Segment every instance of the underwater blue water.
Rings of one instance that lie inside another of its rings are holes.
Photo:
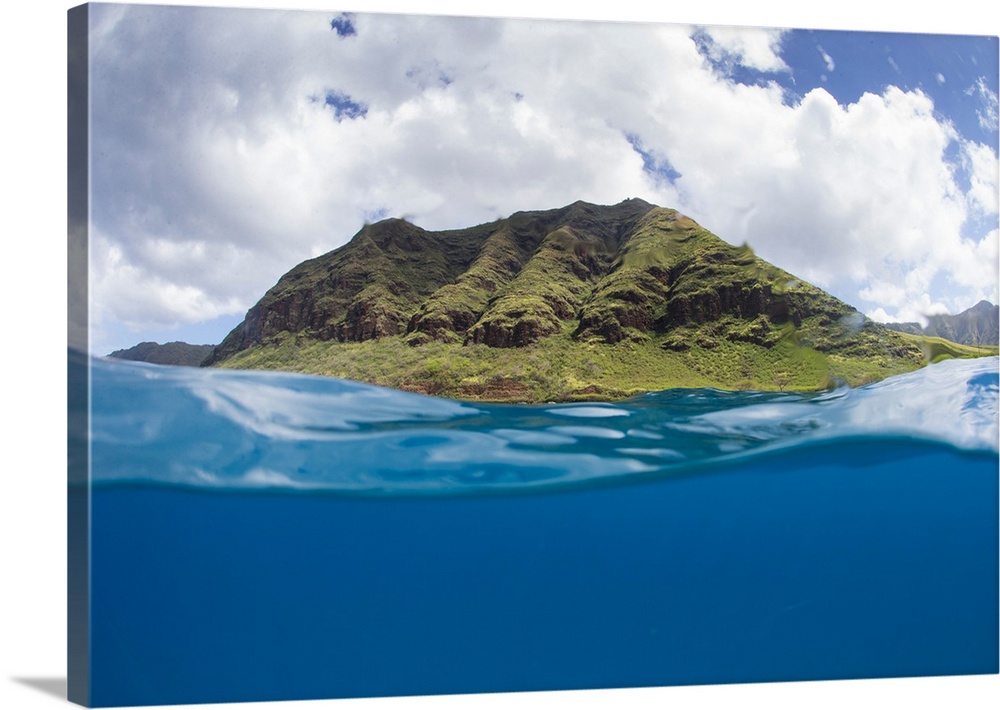
[[[492,405],[436,399],[337,380],[293,375],[176,368],[97,359],[91,362],[91,700],[94,705],[130,705],[985,673],[998,671],[998,359],[942,362],[868,387],[811,394],[672,390],[613,404]]]

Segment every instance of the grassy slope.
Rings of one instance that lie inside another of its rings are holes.
[[[770,390],[817,390],[842,382],[858,385],[914,369],[942,357],[969,357],[991,353],[933,338],[906,336],[868,322],[850,306],[756,257],[748,247],[734,247],[674,211],[633,200],[608,209],[577,203],[561,210],[519,214],[496,223],[453,232],[429,233],[398,221],[373,226],[343,249],[295,268],[258,304],[269,307],[294,298],[303,281],[315,284],[312,323],[323,322],[326,336],[312,326],[280,331],[224,358],[221,367],[288,370],[346,378],[441,396],[498,401],[534,401],[623,398],[640,392],[682,387]],[[372,323],[390,323],[376,338],[353,337],[359,323],[370,329]],[[331,278],[337,282],[332,292],[317,287]],[[364,305],[366,319],[349,320]]]
[[[626,341],[611,345],[581,342],[568,329],[523,348],[493,348],[488,346],[433,342],[413,347],[398,336],[356,343],[321,342],[288,336],[279,343],[255,347],[229,358],[222,366],[230,368],[277,369],[340,377],[446,397],[477,400],[525,402],[620,399],[637,393],[679,387],[712,387],[722,389],[787,390],[809,391],[826,388],[841,382],[856,386],[914,369],[921,363],[899,360],[829,355],[796,344],[790,336],[768,349],[748,342],[722,341],[708,350],[695,343],[683,353],[661,348],[662,336],[642,342]],[[964,349],[959,356],[970,356]]]
[[[959,344],[940,337],[908,334],[903,334],[905,338],[921,348],[927,362],[938,362],[945,359],[956,358],[969,358],[1000,355],[1000,347],[993,345],[986,345],[978,346]]]

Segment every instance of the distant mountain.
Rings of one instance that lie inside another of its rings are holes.
[[[142,342],[130,348],[113,352],[107,357],[166,365],[199,366],[215,350],[213,345],[195,345],[176,341],[163,344],[152,342]]]
[[[577,202],[560,209],[514,213],[511,217],[466,229],[430,232],[398,218],[367,225],[342,247],[296,266],[280,279],[215,350],[204,364],[298,370],[333,375],[448,396],[497,399],[577,398],[615,396],[675,386],[818,388],[838,380],[862,382],[918,367],[926,360],[917,342],[866,319],[851,306],[755,256],[749,248],[732,246],[678,212],[633,198],[609,207]]]
[[[981,301],[974,306],[956,315],[938,315],[930,316],[926,328],[914,322],[886,324],[886,327],[896,331],[928,336],[941,337],[957,343],[973,346],[996,345],[1000,344],[1000,306],[994,305],[986,301]]]
[[[925,335],[923,328],[918,322],[897,322],[895,323],[883,323],[884,326],[889,329],[897,332],[909,334],[917,336],[921,336]]]

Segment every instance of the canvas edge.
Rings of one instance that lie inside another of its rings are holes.
[[[89,292],[89,6],[81,5],[67,10],[67,237],[68,241],[67,348],[67,700],[87,707],[90,703],[90,521],[89,460],[90,400],[88,352]]]

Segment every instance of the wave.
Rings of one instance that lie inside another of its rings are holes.
[[[849,457],[849,449],[888,440],[994,455],[998,452],[998,357],[949,361],[863,387],[806,394],[680,389],[650,393],[617,403],[526,405],[483,404],[435,398],[344,380],[295,374],[172,367],[97,358],[92,359],[91,476],[93,483],[146,483],[232,490],[269,489],[391,495],[497,492],[630,480],[731,465],[757,456],[778,454],[790,462],[820,446],[832,456]]]

